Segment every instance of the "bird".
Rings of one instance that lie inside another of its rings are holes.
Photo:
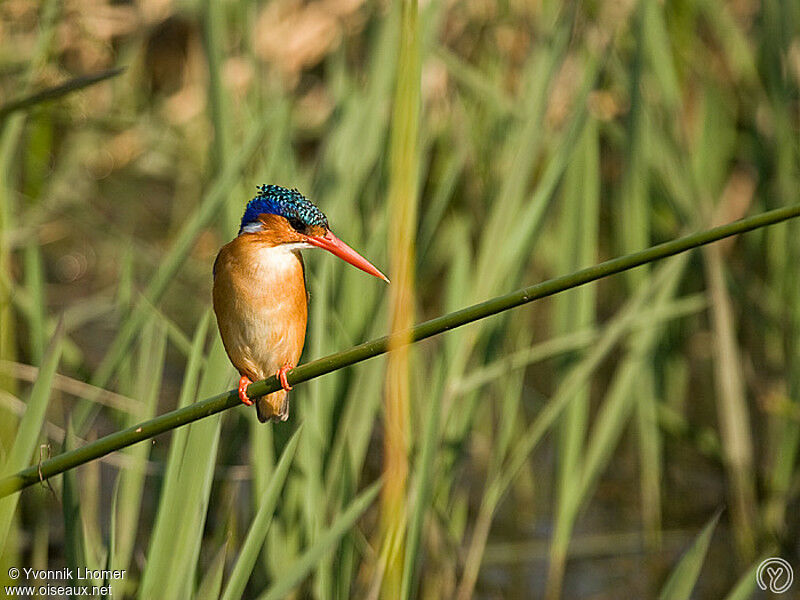
[[[287,380],[287,372],[296,366],[304,346],[307,321],[309,296],[307,291],[302,249],[322,248],[365,272],[389,283],[389,279],[368,261],[332,233],[327,218],[319,208],[297,190],[270,184],[257,186],[258,193],[246,206],[237,236],[220,249],[213,266],[213,306],[224,347],[230,360],[239,373],[238,396],[243,403],[250,406],[255,402],[246,395],[249,384],[276,373],[282,389],[255,400],[258,421],[287,421],[289,414],[288,392],[292,389]]]

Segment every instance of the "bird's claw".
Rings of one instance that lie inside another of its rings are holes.
[[[289,391],[293,389],[289,384],[286,375],[293,367],[289,364],[285,364],[280,368],[276,374],[282,387],[285,391]]]
[[[248,396],[246,392],[247,388],[252,381],[246,376],[242,376],[239,381],[238,390],[238,394],[240,399],[246,406],[251,406],[255,403]]]

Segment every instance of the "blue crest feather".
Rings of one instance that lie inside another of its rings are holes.
[[[248,203],[241,222],[239,234],[243,232],[246,225],[256,222],[260,214],[273,214],[290,219],[296,219],[309,226],[314,226],[328,228],[328,222],[326,216],[312,203],[296,189],[289,189],[275,185],[262,185],[257,187],[259,193]]]

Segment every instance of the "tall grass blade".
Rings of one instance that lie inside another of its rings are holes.
[[[63,323],[60,323],[45,353],[39,375],[31,391],[25,413],[19,424],[16,437],[4,461],[2,471],[4,477],[29,464],[39,441],[52,388],[52,381],[61,358],[63,337]],[[0,548],[4,548],[19,498],[19,493],[15,493],[0,500]]]
[[[659,600],[688,600],[697,581],[713,534],[721,514],[721,509],[712,517],[694,541],[692,545],[682,556],[670,575],[660,593]]]
[[[199,585],[197,592],[194,597],[197,600],[218,600],[222,589],[222,585],[226,562],[226,558],[229,542],[226,541],[219,550],[216,555],[212,560],[209,568]]]
[[[322,534],[314,545],[303,553],[295,562],[286,567],[280,579],[274,582],[266,592],[260,596],[258,600],[278,600],[287,596],[312,570],[319,561],[341,538],[355,523],[371,505],[380,490],[381,482],[376,482],[359,495],[337,518],[329,528]]]
[[[598,225],[600,183],[597,123],[590,119],[581,137],[576,153],[565,175],[562,216],[562,241],[570,250],[562,254],[562,269],[567,273],[590,264],[595,261]],[[554,535],[548,575],[547,593],[550,598],[560,597],[560,588],[574,516],[569,509],[577,491],[585,437],[589,414],[589,382],[583,388],[578,390],[562,418],[559,429],[559,464],[557,488],[558,498],[555,530],[563,535]],[[594,322],[596,291],[588,286],[561,296],[556,307],[556,333],[566,334],[593,326]]]
[[[707,249],[705,255],[712,317],[716,334],[714,338],[716,347],[715,380],[718,396],[717,400],[722,442],[726,457],[726,465],[729,471],[731,500],[731,517],[736,524],[735,530],[739,552],[744,559],[753,559],[755,551],[755,535],[756,501],[753,458],[753,444],[750,432],[750,422],[741,373],[741,359],[738,354],[733,312],[729,295],[725,287],[723,258],[718,247]]]
[[[411,438],[410,419],[411,384],[410,375],[411,364],[410,329],[414,321],[415,293],[415,246],[418,196],[417,185],[419,162],[420,58],[417,0],[402,0],[397,74],[390,139],[390,180],[388,201],[392,226],[390,230],[391,272],[394,282],[390,287],[390,331],[394,334],[400,333],[390,345],[384,391],[384,483],[381,496],[381,532],[383,548],[395,548],[396,552],[389,554],[383,580],[382,598],[396,598],[400,595],[403,578],[405,525],[407,519],[408,463]]]
[[[18,158],[17,154],[25,123],[25,114],[12,115],[4,124],[0,136],[0,360],[16,361],[17,355],[17,327],[14,312],[14,299],[11,234],[17,226],[16,220],[18,201],[14,190],[10,184],[18,177]],[[56,0],[49,0],[40,4],[40,26],[31,60],[24,73],[20,86],[25,92],[29,90],[36,75],[47,61],[56,28],[61,6]],[[0,451],[9,452],[13,443],[15,419],[4,410],[0,423]],[[0,389],[12,394],[16,392],[15,383],[11,377],[0,376]],[[0,540],[5,541],[11,523],[5,523],[5,517],[0,513]],[[6,556],[14,562],[18,559],[14,556]],[[3,567],[17,566],[3,563]]]
[[[302,429],[300,427],[288,442],[257,505],[258,510],[251,524],[240,551],[223,594],[220,600],[236,600],[243,597],[246,586],[257,560],[259,552],[271,523],[277,505],[279,501],[279,496],[285,482],[296,451]]]
[[[181,597],[185,590],[193,588],[194,578],[210,493],[220,429],[219,415],[193,425],[187,432],[183,451],[175,457],[179,461],[174,486],[169,491],[175,495],[173,504],[168,505],[167,511],[159,514],[139,592],[139,598],[150,598],[156,595],[165,600]],[[220,339],[216,337],[209,354],[202,380],[199,387],[199,393],[211,393],[223,387],[228,382],[229,363]]]
[[[74,570],[80,567],[90,567],[86,536],[84,528],[84,522],[81,508],[78,485],[77,473],[73,470],[64,473],[62,485],[62,507],[64,526],[64,552],[67,566]],[[74,435],[68,425],[65,441],[65,449],[69,450],[74,443]],[[78,581],[74,579],[70,583],[77,585]]]
[[[204,0],[202,6],[205,47],[209,78],[208,93],[209,106],[214,135],[211,147],[211,160],[215,172],[221,172],[226,161],[233,155],[231,137],[234,127],[230,116],[228,94],[222,78],[223,58],[225,51],[224,27],[226,4],[211,0]],[[236,231],[236,222],[242,210],[238,203],[229,203],[225,204],[224,221],[226,231]],[[231,191],[239,191],[240,186],[234,186]]]
[[[116,566],[114,562],[114,558],[117,554],[116,534],[117,526],[118,503],[120,484],[120,476],[118,476],[115,482],[110,505],[110,516],[109,531],[107,547],[106,564],[104,568],[109,571],[115,570]],[[110,593],[103,595],[103,600],[107,600],[111,598],[115,592],[119,595],[121,592],[119,582],[117,582],[110,591]],[[102,587],[107,587],[111,584],[107,576],[102,583]]]
[[[143,572],[141,585],[151,585],[151,578],[157,578],[158,564],[167,560],[166,552],[171,548],[174,523],[178,517],[184,497],[184,490],[180,488],[179,481],[189,428],[182,428],[174,431],[165,464],[162,487],[155,522],[151,533],[148,554],[149,560]],[[203,353],[210,321],[210,313],[206,312],[196,328],[191,351],[185,371],[178,404],[179,408],[187,406],[194,400],[197,392],[198,379],[205,357]]]
[[[661,134],[652,127],[646,95],[649,90],[647,78],[651,69],[660,85],[659,89],[668,107],[675,106],[679,98],[677,81],[672,64],[670,48],[667,42],[659,4],[647,0],[638,4],[636,18],[636,47],[630,77],[630,100],[632,104],[627,123],[628,144],[625,150],[625,172],[620,187],[617,202],[620,206],[617,238],[623,251],[630,252],[647,246],[651,239],[651,192],[648,154],[651,150],[650,138]],[[632,337],[626,363],[619,371],[620,376],[629,370],[628,376],[640,383],[635,388],[629,385],[618,388],[636,398],[620,399],[623,404],[634,403],[638,439],[640,488],[643,524],[648,545],[655,551],[658,542],[661,522],[661,480],[660,433],[656,417],[656,393],[653,355],[656,341],[649,331]],[[633,291],[643,284],[650,272],[645,268],[627,273],[628,288]],[[667,292],[667,297],[660,296],[661,303],[671,300],[672,292]],[[674,287],[674,280],[665,287]]]
[[[117,568],[130,571],[130,563],[140,525],[140,513],[144,489],[146,464],[152,445],[145,443],[129,448],[125,453],[131,459],[128,466],[121,474],[119,485],[118,510],[117,521],[120,526],[116,539],[117,555],[113,558]],[[166,335],[164,329],[152,319],[143,332],[136,369],[137,379],[132,395],[141,399],[141,410],[136,414],[128,416],[127,425],[132,426],[142,418],[150,418],[155,414],[161,386],[166,348]]]
[[[30,242],[25,248],[25,273],[26,285],[31,297],[31,309],[28,313],[30,351],[33,364],[40,365],[48,337],[46,333],[46,311],[45,287],[41,251],[38,245]]]
[[[748,600],[754,597],[756,592],[757,580],[757,571],[762,561],[769,557],[766,555],[762,555],[740,576],[737,582],[731,590],[728,595],[725,596],[725,600]]]

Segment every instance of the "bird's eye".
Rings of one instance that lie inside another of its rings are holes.
[[[307,229],[307,225],[299,219],[295,218],[288,218],[288,220],[293,229],[300,233],[304,233]]]

